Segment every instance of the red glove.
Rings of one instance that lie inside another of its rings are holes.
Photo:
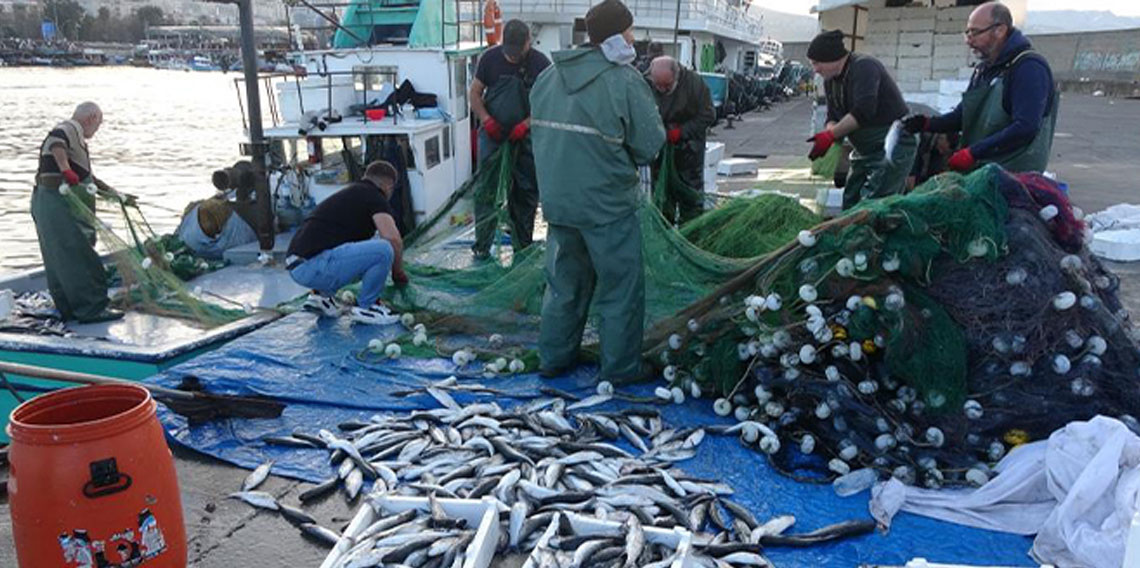
[[[831,130],[823,130],[807,140],[809,142],[813,142],[813,146],[808,156],[810,160],[815,160],[826,154],[835,141],[835,137]]]
[[[407,275],[402,268],[393,271],[392,276],[393,281],[395,285],[401,287],[407,285],[409,281],[409,279]]]
[[[972,170],[976,164],[976,162],[969,148],[964,148],[954,153],[949,159],[946,166],[951,170],[961,172],[966,172]]]
[[[61,172],[64,179],[69,185],[76,185],[80,183],[80,179],[78,175],[72,170],[68,169]]]
[[[483,123],[483,128],[487,135],[495,142],[501,142],[503,139],[503,134],[501,125],[491,116],[488,116],[486,120]]]
[[[682,134],[680,127],[675,126],[667,131],[667,140],[669,144],[676,145],[680,143]]]
[[[529,133],[529,124],[526,120],[517,124],[512,130],[509,136],[509,140],[513,142],[517,142],[527,137]]]

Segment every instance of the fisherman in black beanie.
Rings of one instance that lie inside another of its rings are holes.
[[[823,62],[827,63],[837,61],[850,54],[844,45],[844,35],[842,31],[836,30],[819,33],[810,43],[807,54],[808,58],[814,62]]]
[[[815,72],[823,77],[828,110],[827,126],[807,141],[814,143],[808,157],[813,160],[823,157],[837,141],[846,138],[854,148],[850,156],[850,167],[844,191],[843,208],[848,210],[862,199],[881,197],[902,192],[917,149],[917,139],[912,135],[902,133],[890,157],[885,154],[885,140],[893,122],[904,117],[909,112],[897,85],[881,62],[867,55],[849,52],[844,44],[844,33],[838,30],[821,32],[810,43],[807,55]]]
[[[607,39],[617,34],[621,34],[633,26],[633,16],[629,9],[619,0],[607,0],[592,7],[585,16],[585,23],[590,42],[594,45],[600,45]]]

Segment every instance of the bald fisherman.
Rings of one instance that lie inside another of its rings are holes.
[[[911,115],[904,123],[911,132],[961,133],[960,146],[947,162],[948,170],[967,172],[988,163],[995,163],[1012,172],[1044,172],[1050,156],[1059,101],[1054,85],[1051,68],[1043,56],[1032,49],[1031,43],[1014,25],[1008,7],[996,2],[989,2],[979,6],[970,14],[964,34],[966,43],[983,61],[976,68],[961,102],[949,113],[934,117]]]
[[[663,213],[667,220],[680,225],[700,215],[703,210],[703,185],[705,149],[708,129],[716,122],[716,116],[710,90],[700,75],[681,66],[677,60],[669,56],[660,56],[651,61],[647,75],[663,123],[667,132],[667,141],[674,149],[674,164],[678,177],[691,191],[687,192],[675,191],[666,196]]]
[[[94,184],[100,193],[132,204],[133,197],[121,195],[93,175],[87,142],[100,128],[103,118],[102,110],[94,102],[85,102],[77,106],[70,119],[58,124],[50,131],[41,145],[35,188],[32,195],[31,212],[34,220],[49,291],[62,319],[90,323],[114,320],[123,317],[123,312],[110,308],[107,276],[102,261],[95,250],[96,232],[90,221],[95,210],[95,196],[77,186]],[[92,212],[91,216],[74,212],[59,188],[64,184],[77,187],[71,194]]]

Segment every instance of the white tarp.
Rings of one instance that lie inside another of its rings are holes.
[[[1037,534],[1031,552],[1036,561],[1064,567],[1120,568],[1124,557],[1125,541],[1132,517],[1140,505],[1140,438],[1118,420],[1099,415],[1088,422],[1073,422],[1052,434],[1049,439],[1025,445],[1014,450],[995,467],[1001,473],[978,490],[933,490],[909,487],[894,479],[874,486],[870,507],[872,515],[886,527],[899,510],[974,527],[1026,535]]]
[[[1106,230],[1140,229],[1140,205],[1127,204],[1123,203],[1111,206],[1104,210],[1087,216],[1085,220],[1090,228],[1094,233]]]

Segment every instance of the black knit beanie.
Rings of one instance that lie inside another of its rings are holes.
[[[844,45],[844,35],[842,31],[838,30],[833,30],[820,33],[811,41],[807,53],[808,58],[813,61],[823,63],[828,63],[837,61],[848,55],[848,51]]]
[[[607,0],[592,7],[585,16],[585,23],[591,44],[599,45],[610,37],[621,33],[633,26],[633,16],[629,9],[619,0]]]

